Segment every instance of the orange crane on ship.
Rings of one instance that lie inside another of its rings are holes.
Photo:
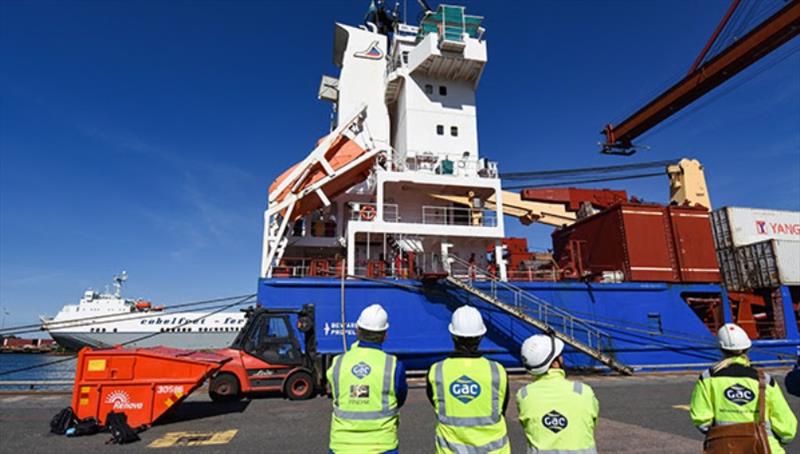
[[[742,3],[741,0],[733,0],[725,15],[692,65],[689,71],[681,80],[653,99],[617,125],[607,124],[602,131],[605,137],[601,152],[605,154],[630,156],[638,150],[633,140],[678,112],[792,39],[800,33],[800,0],[790,0],[781,9],[730,45],[706,61],[709,51]]]

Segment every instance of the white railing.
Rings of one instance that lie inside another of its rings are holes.
[[[427,205],[422,207],[423,212],[422,221],[423,224],[471,226],[480,227],[497,227],[497,215],[496,211],[483,209],[477,209],[461,207],[455,207],[433,206]]]
[[[497,162],[483,159],[476,159],[472,157],[457,159],[450,159],[452,155],[434,153],[427,151],[409,150],[404,154],[394,152],[393,156],[394,170],[419,172],[447,176],[474,176],[486,178],[498,178]],[[450,164],[445,165],[444,161],[449,161]],[[449,130],[444,132],[449,134]]]

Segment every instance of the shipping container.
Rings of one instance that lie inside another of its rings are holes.
[[[615,205],[603,211],[553,233],[554,257],[560,269],[565,270],[565,277],[580,278],[590,277],[601,279],[604,272],[622,271],[626,281],[691,282],[720,282],[720,274],[711,231],[709,211],[701,208],[623,203]]]
[[[773,288],[781,285],[792,286],[800,286],[800,242],[793,241],[768,240],[736,248],[721,249],[717,252],[726,288],[732,291],[743,291],[766,288]]]
[[[748,208],[734,207],[725,207],[712,212],[712,224],[716,249],[735,248],[772,239],[786,241],[800,241],[800,212]]]

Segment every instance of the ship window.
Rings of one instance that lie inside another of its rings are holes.
[[[426,84],[425,86],[425,90],[426,94],[433,94],[433,86],[430,84]]]
[[[113,332],[116,333],[117,332],[117,328],[113,328]]]
[[[444,135],[444,126],[442,125],[437,125],[436,128],[437,135]]]
[[[451,136],[456,137],[458,136],[458,127],[456,126],[451,126],[450,131]]]
[[[409,52],[407,51],[403,51],[402,54],[402,60],[404,64],[408,64],[408,56]]]
[[[439,95],[444,96],[448,95],[447,94],[447,87],[443,85],[439,86]]]

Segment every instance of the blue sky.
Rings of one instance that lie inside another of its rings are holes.
[[[315,98],[320,74],[337,74],[331,58],[333,22],[358,23],[368,2],[273,2],[50,2],[5,0],[0,7],[0,304],[10,312],[5,326],[31,322],[40,314],[53,314],[65,303],[74,303],[86,287],[100,288],[123,268],[131,275],[127,293],[166,304],[254,291],[258,273],[266,189],[274,177],[306,154],[326,129],[330,105]],[[468,12],[485,16],[489,54],[478,97],[481,154],[499,161],[501,171],[567,168],[637,162],[692,156],[704,162],[713,204],[800,210],[800,52],[778,59],[800,44],[797,38],[726,85],[736,89],[645,138],[651,150],[627,159],[598,155],[599,130],[607,122],[619,119],[686,71],[726,9],[728,1],[583,1],[558,2],[467,2]],[[667,200],[667,177],[605,185],[654,201]],[[524,228],[512,222],[509,235],[530,235],[533,247],[548,247],[548,227]]]

